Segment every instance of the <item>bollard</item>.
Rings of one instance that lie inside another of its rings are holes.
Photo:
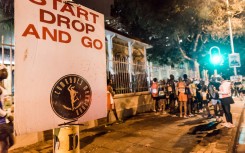
[[[53,139],[53,152],[56,153],[80,153],[80,149],[79,132],[79,125],[71,125],[73,126],[68,126],[59,128],[55,128],[53,131],[54,138]]]

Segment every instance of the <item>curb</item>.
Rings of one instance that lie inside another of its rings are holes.
[[[239,120],[237,127],[237,129],[233,143],[232,152],[236,152],[237,146],[239,140],[239,136],[241,131],[241,125],[243,121],[244,117],[244,113],[245,105],[244,103],[243,106]]]

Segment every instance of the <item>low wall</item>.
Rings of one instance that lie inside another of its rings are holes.
[[[151,96],[149,92],[140,92],[138,93],[122,94],[114,96],[114,100],[116,108],[119,118],[123,119],[137,114],[138,113],[148,112],[149,111],[153,109],[152,100]]]
[[[149,92],[139,92],[135,93],[123,94],[118,94],[114,96],[114,100],[115,106],[119,119],[124,120],[129,117],[136,115],[137,113],[141,113],[146,112],[153,110],[153,101]],[[92,121],[90,121],[83,124],[85,125],[80,127],[81,130],[98,126],[105,124],[106,124],[106,118],[107,117]],[[110,122],[114,122],[116,119],[112,112],[109,113]]]
[[[115,95],[114,100],[117,113],[119,118],[123,120],[124,120],[129,117],[136,115],[137,113],[141,113],[146,112],[153,110],[153,103],[151,96],[149,92],[136,92],[138,93],[122,94]],[[12,150],[16,148],[22,147],[42,141],[48,140],[52,139],[52,130],[42,132],[34,133],[18,136],[15,137],[15,143],[13,147],[12,146],[10,150]],[[106,124],[106,117],[97,120],[85,122],[83,126],[80,126],[80,130],[91,128],[102,125]],[[110,114],[110,121],[112,122],[116,120],[112,112]]]

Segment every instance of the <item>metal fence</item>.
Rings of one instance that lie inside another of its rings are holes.
[[[113,79],[112,80],[112,85],[117,95],[118,94],[133,93],[137,92],[148,91],[151,83],[152,78],[158,78],[159,80],[163,80],[163,78],[166,82],[170,74],[174,75],[176,80],[178,80],[178,78],[183,76],[183,74],[187,74],[190,78],[194,77],[195,72],[194,71],[190,69],[182,68],[176,67],[174,68],[170,66],[153,66],[152,64],[148,65],[147,65],[143,63],[134,63],[132,64],[128,62],[128,58],[126,57],[114,57],[114,60],[112,61],[107,60],[107,78]],[[110,61],[112,66],[113,65],[111,70],[109,72],[109,65]]]
[[[107,60],[107,66],[109,62],[112,62],[113,68],[113,73],[109,72],[109,70],[107,70],[107,77],[112,79],[113,84],[112,85],[116,93],[117,94],[132,93],[137,92],[148,91],[147,70],[145,65],[141,63],[133,64],[129,63],[127,57],[115,57],[113,61],[111,61]]]
[[[3,80],[3,84],[9,95],[5,98],[4,107],[6,110],[10,109],[12,105],[14,102],[13,96],[14,94],[14,51],[15,47],[13,43],[12,45],[12,38],[8,39],[7,39],[3,36],[1,36],[1,50],[0,59],[1,57],[0,63],[5,65],[7,69],[8,73],[8,78]]]
[[[5,80],[4,81],[4,85],[10,93],[13,93],[14,89],[13,82],[14,84],[14,77],[13,79],[14,73],[14,53],[15,47],[13,43],[12,45],[12,38],[6,39],[2,34],[1,39],[1,53],[0,55],[1,59],[0,63],[5,65],[7,68],[9,74],[7,79]]]

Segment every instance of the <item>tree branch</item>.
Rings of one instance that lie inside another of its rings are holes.
[[[187,56],[185,52],[181,47],[179,43],[180,41],[178,40],[180,40],[178,35],[177,34],[178,47],[183,57],[184,58],[191,61],[195,61],[195,60]]]
[[[196,37],[194,45],[193,52],[196,52],[198,43],[200,37],[200,33],[198,33]]]
[[[0,23],[4,23],[15,19],[12,17],[7,17],[9,18],[5,18],[1,20],[0,19]]]

